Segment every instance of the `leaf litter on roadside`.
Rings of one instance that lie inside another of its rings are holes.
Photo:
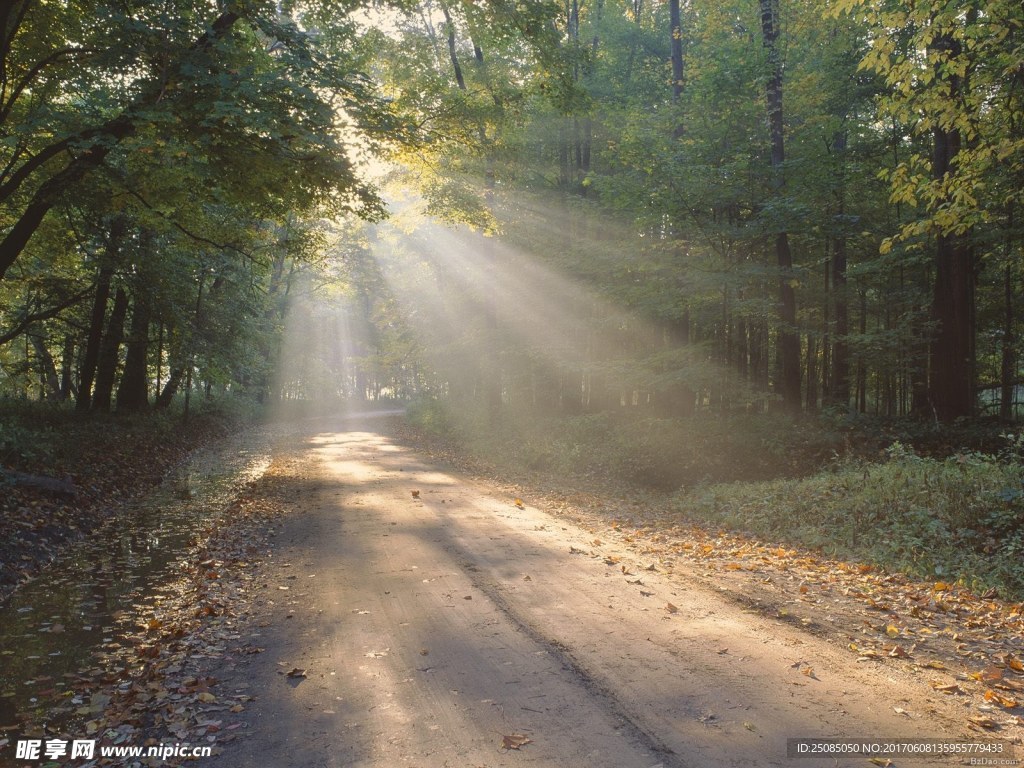
[[[40,719],[22,722],[25,735],[70,736],[85,734],[98,739],[100,744],[158,743],[169,738],[212,745],[234,739],[243,723],[230,716],[244,711],[244,704],[254,698],[246,694],[214,691],[219,681],[200,672],[206,660],[260,653],[263,649],[246,643],[236,626],[258,588],[254,566],[268,539],[269,522],[279,517],[283,508],[250,485],[233,500],[223,516],[208,525],[182,555],[174,580],[159,591],[154,599],[139,603],[115,618],[114,625],[100,628],[110,639],[97,651],[90,665],[67,674],[35,712]],[[209,578],[213,566],[231,574],[231,578]],[[60,725],[43,730],[43,720]]]

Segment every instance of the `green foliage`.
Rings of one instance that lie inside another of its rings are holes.
[[[487,412],[453,405],[432,397],[413,401],[408,410],[410,420],[425,431],[454,439],[466,450],[498,466],[545,473],[577,482],[589,478],[619,486],[668,491],[714,483],[801,474],[822,464],[842,448],[842,436],[809,420],[796,425],[777,415],[745,415],[681,418],[638,417],[628,411],[620,413],[601,412],[568,417],[541,417],[524,408],[505,413],[499,425],[493,425]]]
[[[678,508],[689,518],[753,533],[772,540],[786,541],[821,549],[831,555],[874,562],[922,577],[964,581],[970,587],[999,589],[1007,598],[1024,596],[1024,467],[1015,452],[1021,443],[1014,437],[1009,447],[998,455],[964,451],[945,459],[923,458],[901,443],[893,443],[887,451],[887,460],[880,463],[844,462],[831,469],[803,479],[722,485],[690,491],[678,497]]]
[[[441,436],[450,436],[452,432],[452,422],[451,415],[448,410],[438,399],[423,395],[415,398],[409,402],[406,408],[406,416],[409,421],[420,429],[432,435]]]
[[[44,466],[53,459],[55,447],[60,441],[57,425],[68,415],[66,410],[26,401],[0,398],[0,466],[20,467]]]

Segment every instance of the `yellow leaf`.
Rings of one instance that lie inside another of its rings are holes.
[[[984,695],[984,699],[989,702],[994,702],[1005,708],[1014,708],[1018,706],[1018,701],[1011,697],[1003,695],[993,690],[990,689],[985,691]]]
[[[886,634],[890,637],[896,637],[900,635],[900,629],[894,625],[891,624],[886,627]]]

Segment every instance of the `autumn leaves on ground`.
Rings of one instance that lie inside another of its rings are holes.
[[[200,530],[158,600],[132,606],[121,619],[125,639],[96,651],[94,663],[43,688],[65,715],[58,732],[114,743],[189,743],[213,746],[216,766],[295,765],[485,765],[592,766],[787,765],[786,738],[940,738],[1021,749],[1024,690],[1024,620],[1021,603],[979,595],[945,579],[919,581],[858,562],[832,561],[810,551],[686,523],[667,496],[613,494],[532,477],[500,475],[428,440],[395,417],[323,422],[276,433],[271,467]],[[48,733],[44,716],[3,726],[0,760],[11,758],[14,738]],[[929,765],[944,761],[886,755],[874,764]]]

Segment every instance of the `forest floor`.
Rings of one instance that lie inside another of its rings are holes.
[[[974,596],[952,584],[916,583],[855,564],[825,561],[808,553],[678,524],[667,503],[544,484],[510,484],[423,442],[394,420],[379,417],[284,438],[267,473],[236,501],[230,514],[193,552],[174,599],[137,618],[137,638],[119,651],[136,659],[132,681],[99,678],[81,697],[104,704],[85,726],[115,743],[142,739],[212,745],[215,756],[192,763],[224,768],[251,766],[625,766],[780,766],[789,764],[787,739],[947,740],[942,749],[980,750],[951,757],[908,755],[801,759],[796,765],[947,765],[987,759],[1024,759],[1024,621],[1020,606]]]
[[[0,600],[54,559],[69,543],[92,534],[109,516],[113,508],[161,483],[169,471],[197,448],[229,433],[239,425],[210,415],[195,416],[186,423],[168,416],[109,417],[90,418],[55,410],[51,413],[4,414],[0,426],[0,535]],[[16,470],[32,478],[57,480],[73,490],[73,496],[49,491],[30,484],[13,482],[3,473],[4,469]]]

